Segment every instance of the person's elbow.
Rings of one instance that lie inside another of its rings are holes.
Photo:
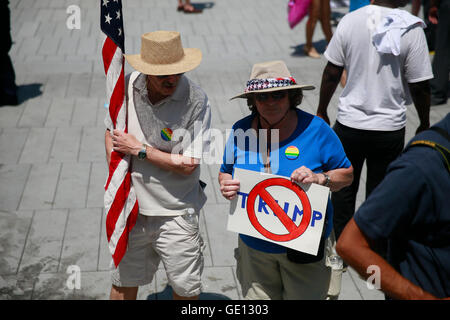
[[[343,237],[343,234],[342,234],[336,243],[336,251],[341,258],[345,261],[347,261],[348,255],[348,254],[351,249],[350,245],[345,237]]]
[[[351,185],[353,181],[354,177],[354,173],[353,175],[354,170],[352,165],[345,171],[344,178],[343,187],[346,187]]]
[[[330,185],[330,189],[332,192],[336,192],[342,189],[342,188],[350,186],[352,184],[354,176],[353,175],[353,166],[352,168],[351,164],[349,168],[343,168],[335,170],[335,174],[333,174],[332,178],[332,182]]]
[[[354,266],[358,265],[361,261],[360,262],[361,253],[365,250],[370,248],[367,239],[359,228],[354,219],[352,218],[347,224],[338,239],[336,245],[336,251],[340,257],[350,265]]]
[[[196,170],[198,166],[199,165],[188,165],[184,167],[181,173],[186,176],[189,176],[193,174]]]
[[[179,173],[185,176],[189,176],[193,174],[195,172],[199,165],[199,161],[196,159],[191,159],[187,161],[184,161],[180,168]]]

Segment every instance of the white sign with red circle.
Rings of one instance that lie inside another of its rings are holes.
[[[236,232],[251,236],[310,254],[316,255],[324,227],[325,214],[329,195],[329,188],[315,184],[298,184],[292,182],[286,177],[235,168],[234,178],[240,180],[240,189],[236,198],[231,202],[230,213],[227,228],[230,231]]]

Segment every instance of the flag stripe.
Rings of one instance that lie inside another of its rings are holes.
[[[109,185],[113,177],[113,175],[119,165],[123,159],[123,154],[113,151],[111,153],[109,170],[109,174],[108,179],[105,186],[105,190],[109,188]]]
[[[130,199],[130,203],[134,203],[134,206],[129,205],[129,206],[124,207],[122,211],[118,215],[115,224],[110,227],[114,229],[109,236],[109,247],[110,251],[114,256],[118,252],[120,252],[119,244],[123,233],[129,233],[134,223],[137,218],[138,209],[138,205],[137,201]],[[114,223],[114,221],[112,220],[109,222]]]
[[[138,204],[133,186],[131,182],[131,170],[130,166],[131,156],[112,151],[109,166],[109,174],[105,186],[104,202],[106,214],[106,230],[109,247],[116,268],[125,254],[128,242],[128,236],[136,221],[138,212]],[[105,37],[103,42],[102,55],[106,79],[106,97],[109,103],[109,114],[112,121],[113,129],[118,129],[127,132],[127,126],[125,98],[124,54],[124,46],[122,12],[122,0],[106,1],[100,0],[100,25]]]
[[[136,201],[135,205],[132,210],[134,214],[130,214],[130,217],[127,222],[127,228],[126,232],[122,232],[122,234],[120,238],[117,243],[118,243],[115,251],[114,254],[113,259],[116,266],[120,263],[120,259],[117,257],[122,257],[125,253],[128,241],[128,237],[129,233],[134,226],[136,222],[137,216],[138,206]]]
[[[121,72],[118,80],[111,97],[110,108],[109,107],[111,119],[113,123],[117,123],[117,118],[119,113],[122,108],[124,99],[124,86],[118,84],[124,82],[124,74],[125,73]]]
[[[128,171],[126,176],[123,180],[120,186],[115,193],[116,195],[113,201],[109,210],[109,214],[107,215],[106,224],[107,237],[108,241],[109,241],[116,227],[116,223],[120,215],[124,208],[124,204],[125,204],[129,194],[129,182],[128,175],[130,174]]]
[[[115,50],[117,46],[116,45],[109,37],[105,37],[104,43],[103,44],[102,55],[104,64],[105,74],[107,74],[112,60],[114,56],[116,50]]]

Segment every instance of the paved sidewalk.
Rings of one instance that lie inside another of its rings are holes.
[[[99,0],[10,0],[13,46],[10,53],[15,67],[22,102],[18,107],[0,107],[0,299],[108,299],[110,287],[109,269],[110,257],[107,247],[103,209],[103,186],[107,172],[104,149],[105,79],[100,51]],[[230,97],[241,92],[255,62],[283,59],[299,83],[315,84],[316,90],[307,93],[301,108],[315,114],[325,59],[310,59],[300,53],[305,40],[305,21],[291,31],[286,22],[287,0],[220,0],[194,3],[205,8],[201,15],[187,15],[176,11],[177,1],[139,0],[126,0],[123,9],[127,53],[139,53],[141,33],[162,29],[181,31],[183,46],[201,48],[204,60],[199,68],[189,73],[190,77],[201,85],[208,95],[212,106],[212,126],[223,131],[249,112],[243,101],[229,101]],[[208,201],[201,214],[201,232],[206,243],[203,299],[242,299],[235,272],[234,249],[238,243],[236,234],[226,231],[228,202],[221,197],[217,181],[219,164],[202,165],[202,178],[207,184]],[[363,300],[384,298],[378,290],[369,290],[352,269],[343,275],[340,299]],[[139,291],[139,299],[164,299],[170,296],[164,272],[160,268],[154,281]],[[66,25],[69,14],[65,12],[71,4],[81,7],[81,30],[69,30]],[[417,114],[412,106],[408,110],[407,139],[411,138],[418,124]],[[448,105],[431,108],[431,124],[443,118],[450,110]],[[81,289],[71,288],[71,265],[81,269]],[[318,24],[314,39],[323,52],[325,44],[321,28]],[[330,119],[334,122],[336,108],[330,107]],[[362,202],[364,194],[362,189],[357,201]],[[336,105],[338,92],[330,105]],[[334,12],[347,12],[345,8]],[[127,64],[126,72],[132,71]]]

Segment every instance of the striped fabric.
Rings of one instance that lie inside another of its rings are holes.
[[[136,221],[138,212],[138,204],[134,189],[131,183],[131,172],[130,168],[131,156],[112,151],[109,167],[109,175],[105,187],[104,203],[106,215],[106,230],[109,247],[115,266],[118,266],[126,251],[128,242],[128,236]],[[102,54],[106,78],[106,93],[109,104],[109,113],[114,126],[110,130],[116,129],[127,132],[127,114],[125,100],[124,57],[124,39],[121,0],[100,0],[101,9],[100,22],[104,38],[102,49]]]

